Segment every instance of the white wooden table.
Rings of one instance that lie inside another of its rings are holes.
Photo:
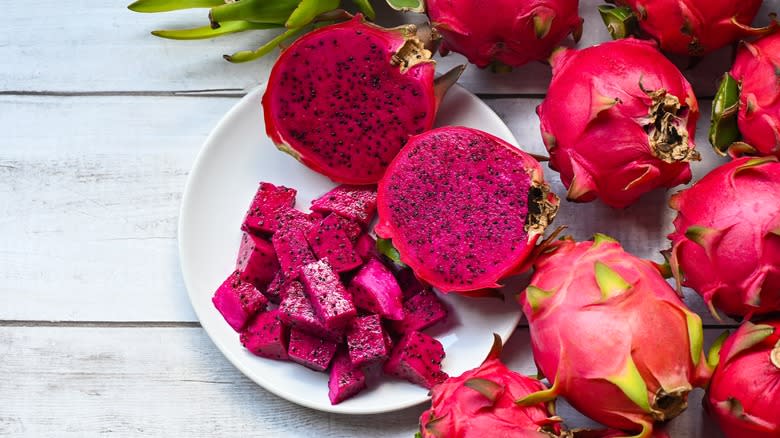
[[[0,436],[93,436],[107,433],[119,436],[412,436],[424,405],[393,413],[361,417],[321,413],[294,405],[257,387],[224,359],[202,330],[190,306],[179,271],[176,232],[179,204],[187,174],[203,140],[219,119],[250,88],[266,80],[273,58],[242,65],[227,64],[219,55],[255,45],[261,39],[256,33],[202,42],[171,42],[149,36],[149,30],[204,22],[205,11],[143,15],[126,10],[124,1],[77,0],[68,2],[41,0],[37,2],[4,2],[0,34],[0,280]],[[640,205],[618,212],[597,203],[582,205],[564,203],[556,224],[569,224],[569,232],[582,240],[599,231],[611,234],[637,255],[659,260],[658,249],[665,247],[672,214],[665,206],[666,193],[652,193]],[[501,76],[470,67],[460,83],[480,96],[502,117],[528,151],[544,153],[534,109],[544,95],[549,69],[538,63]],[[706,140],[709,108],[719,75],[727,68],[730,50],[724,50],[686,73],[695,85],[704,114],[696,136],[704,161],[693,166],[697,178],[718,163]],[[720,437],[700,410],[701,391],[692,394],[689,410],[669,426],[673,437]],[[527,329],[520,327],[508,346],[506,361],[523,372],[532,372]],[[581,15],[587,19],[582,47],[608,38],[595,11],[596,0],[582,0]],[[688,294],[687,302],[704,316],[709,342],[724,329],[705,312],[699,298]],[[589,423],[564,406],[561,413],[575,426]],[[463,60],[452,55],[440,61],[440,72]],[[769,0],[760,16],[779,8],[780,0]],[[384,23],[402,19],[388,11],[379,11]],[[560,196],[565,193],[556,175],[548,173]]]

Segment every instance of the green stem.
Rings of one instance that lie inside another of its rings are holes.
[[[251,61],[259,58],[267,54],[275,48],[281,43],[287,39],[293,37],[303,29],[297,28],[295,29],[289,29],[282,33],[254,51],[240,51],[230,55],[223,55],[223,58],[228,61],[234,63],[241,63]]]
[[[128,9],[136,12],[147,13],[164,12],[184,9],[197,8],[209,8],[221,5],[225,3],[224,0],[137,0],[128,6]]]
[[[375,11],[369,1],[370,0],[352,0],[353,2],[358,8],[366,17],[372,21],[374,21],[376,17]]]
[[[209,14],[209,18],[214,28],[219,27],[220,23],[231,21],[247,21],[257,23],[278,24],[283,25],[288,19],[299,3],[297,0],[242,0],[232,3],[224,4],[212,8]]]
[[[319,15],[338,8],[340,4],[340,0],[301,0],[297,7],[293,10],[284,26],[290,29],[295,28],[300,28],[310,23]]]
[[[274,24],[251,23],[244,21],[233,21],[224,23],[219,28],[214,29],[209,25],[201,27],[189,29],[157,30],[152,32],[153,35],[163,38],[177,40],[195,40],[212,38],[224,35],[240,32],[247,30],[280,28],[282,25]]]

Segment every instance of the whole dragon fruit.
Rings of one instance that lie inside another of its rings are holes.
[[[400,260],[413,269],[417,277],[444,292],[465,292],[498,287],[501,280],[523,269],[538,240],[557,212],[558,200],[544,181],[541,166],[534,158],[502,140],[479,130],[462,127],[442,127],[413,137],[388,168],[378,187],[377,200],[379,220],[374,230],[381,238],[390,239],[400,255]]]
[[[262,102],[267,134],[280,150],[288,153],[312,169],[338,182],[353,184],[372,184],[378,181],[393,158],[411,136],[432,128],[440,99],[463,70],[460,66],[434,82],[435,62],[430,59],[431,53],[416,34],[417,28],[412,25],[394,29],[385,29],[366,22],[359,14],[349,21],[321,28],[298,39],[280,55],[272,70]]]
[[[556,51],[550,59],[553,70],[553,77],[546,98],[536,111],[540,117],[543,140],[550,154],[550,168],[560,172],[563,184],[568,188],[568,200],[585,203],[598,198],[611,207],[622,208],[633,203],[643,194],[659,187],[673,187],[691,180],[690,161],[700,159],[694,148],[694,134],[699,113],[697,101],[690,85],[676,67],[659,52],[652,42],[630,38],[605,43],[581,50],[563,49]]]
[[[603,6],[599,8],[604,21],[613,38],[621,38],[630,33],[634,24],[638,21],[640,29],[658,42],[662,50],[678,54],[699,57],[738,40],[742,38],[764,34],[777,28],[775,22],[766,28],[752,28],[751,24],[762,4],[761,0],[605,0],[619,7]]]
[[[433,25],[444,38],[440,49],[444,55],[451,50],[465,55],[470,62],[481,68],[491,65],[520,66],[531,61],[546,59],[557,45],[570,33],[577,42],[581,36],[583,20],[578,16],[578,0],[503,0],[490,2],[488,8],[484,2],[476,0],[426,0],[427,13]]]
[[[558,395],[566,398],[577,410],[609,427],[640,433],[639,437],[650,437],[654,422],[670,420],[686,409],[688,393],[705,380],[709,371],[702,349],[703,329],[701,319],[687,308],[651,262],[637,258],[625,252],[618,242],[604,235],[596,235],[593,241],[575,243],[571,238],[549,243],[535,263],[535,272],[528,287],[519,298],[529,324],[534,358],[540,370],[552,383],[552,388],[525,397],[519,403],[525,405],[551,400]]]
[[[540,381],[520,374],[507,368],[500,360],[501,340],[496,336],[494,347],[488,357],[478,368],[468,371],[457,377],[451,377],[431,390],[432,402],[431,407],[420,416],[420,434],[422,438],[502,437],[549,438],[560,433],[560,418],[553,416],[551,407],[543,403],[522,407],[515,404],[516,400],[546,388]]]
[[[725,74],[713,103],[713,112],[710,133],[710,142],[719,154],[737,156],[745,154],[754,155],[774,155],[780,157],[780,87],[778,87],[776,66],[780,64],[780,34],[772,34],[753,43],[743,42],[738,50],[735,62],[730,72]]]
[[[775,319],[754,324],[747,321],[731,336],[725,342],[719,352],[717,345],[710,353],[711,359],[719,362],[709,386],[706,401],[706,406],[728,438],[776,438],[780,436],[780,373],[780,319]]]
[[[668,256],[672,272],[680,285],[689,287],[700,293],[715,315],[717,308],[732,316],[751,316],[780,310],[780,206],[780,163],[776,157],[749,158],[744,157],[718,167],[688,189],[682,191],[671,198],[670,206],[679,212],[674,222],[675,230],[669,236],[673,244]]]

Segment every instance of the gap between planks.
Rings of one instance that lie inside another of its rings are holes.
[[[61,327],[66,328],[71,327],[75,328],[86,327],[121,328],[200,328],[202,327],[199,321],[55,321],[33,320],[0,320],[0,327]],[[703,329],[716,329],[729,330],[738,328],[738,324],[703,324]],[[527,329],[529,324],[522,322],[516,327],[519,329]]]

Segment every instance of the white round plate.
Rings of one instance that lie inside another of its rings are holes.
[[[322,411],[353,414],[379,413],[402,409],[426,401],[428,390],[403,381],[384,377],[356,396],[337,405],[331,405],[328,399],[328,374],[315,372],[294,363],[277,361],[254,356],[242,347],[238,334],[231,329],[211,303],[212,293],[233,269],[241,235],[240,225],[260,180],[295,188],[298,192],[297,207],[307,212],[311,201],[336,185],[330,180],[310,170],[288,155],[278,151],[265,134],[261,104],[262,86],[248,94],[221,120],[206,141],[189,176],[183,197],[179,223],[179,247],[182,272],[192,305],[203,327],[216,345],[228,359],[247,376],[266,389],[292,402]],[[490,350],[495,332],[507,341],[519,321],[521,312],[510,293],[504,301],[494,298],[465,298],[450,294],[443,298],[451,311],[447,323],[427,331],[442,342],[447,354],[442,367],[451,375],[457,375],[480,364]],[[451,89],[442,103],[436,125],[462,125],[482,129],[516,145],[516,140],[497,115],[475,96],[458,86]]]

